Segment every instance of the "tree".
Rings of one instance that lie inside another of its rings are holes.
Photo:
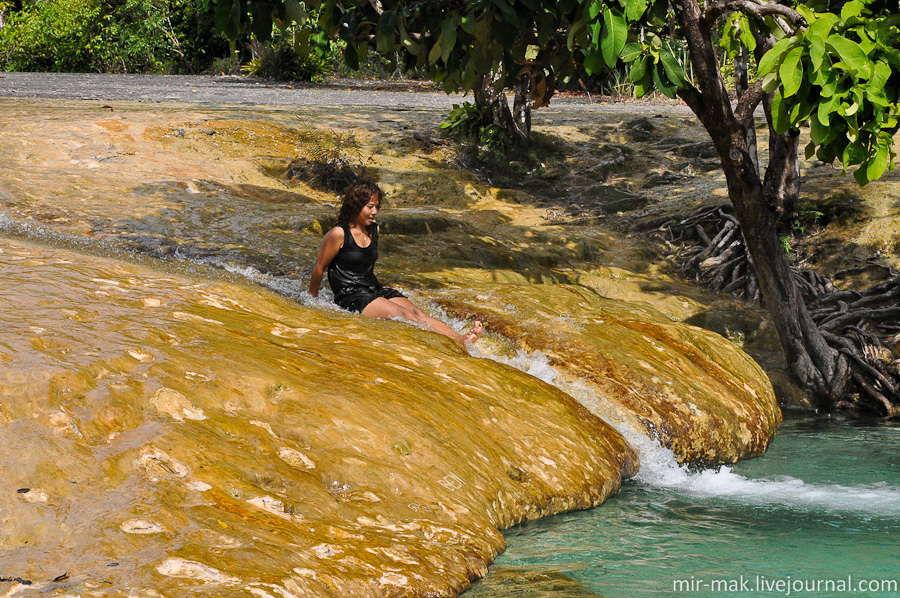
[[[779,218],[794,207],[799,194],[799,128],[809,122],[811,141],[804,151],[827,162],[838,161],[864,185],[893,165],[892,139],[898,128],[898,93],[900,89],[900,18],[896,1],[854,0],[838,4],[840,13],[831,12],[826,0],[780,3],[763,0],[488,0],[320,0],[323,27],[344,40],[349,65],[373,48],[384,56],[429,69],[446,91],[471,90],[500,97],[505,89],[514,89],[521,115],[548,102],[557,81],[570,76],[578,64],[590,74],[624,61],[639,96],[655,90],[684,101],[702,123],[714,144],[726,178],[728,192],[755,270],[764,304],[770,311],[794,379],[827,409],[853,385],[889,413],[900,413],[900,379],[881,363],[868,362],[837,339],[829,339],[815,324],[791,274],[790,263],[775,231]],[[762,106],[769,132],[769,159],[764,166],[757,159],[755,113]],[[736,62],[737,81],[730,92],[719,64],[723,54]],[[748,76],[751,54],[758,67],[755,79]]]

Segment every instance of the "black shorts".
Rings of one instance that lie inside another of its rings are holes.
[[[368,304],[378,298],[392,299],[395,298],[403,298],[406,296],[395,289],[388,287],[372,287],[368,288],[361,288],[352,290],[335,297],[334,302],[343,309],[358,313],[362,312]]]

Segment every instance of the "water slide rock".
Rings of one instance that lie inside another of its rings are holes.
[[[251,287],[191,277],[59,249],[3,239],[0,243],[0,276],[15,293],[16,309],[0,310],[0,445],[0,472],[9,498],[0,506],[0,565],[5,576],[46,584],[68,571],[67,591],[75,595],[102,591],[109,595],[307,596],[453,595],[465,589],[505,546],[499,530],[521,521],[600,504],[637,470],[637,457],[621,435],[562,391],[502,364],[472,356],[445,337],[398,322],[382,322],[302,305]]]

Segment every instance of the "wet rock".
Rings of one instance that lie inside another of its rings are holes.
[[[500,529],[524,520],[599,505],[637,470],[637,457],[621,435],[562,392],[509,367],[472,356],[447,338],[403,323],[376,321],[308,307],[253,288],[159,271],[128,263],[4,240],[0,270],[25,308],[3,318],[4,349],[28,358],[28,371],[11,370],[12,360],[0,360],[0,443],[21,449],[3,451],[0,465],[7,476],[19,479],[3,541],[23,552],[23,578],[53,579],[77,553],[79,577],[65,582],[80,593],[85,579],[104,579],[104,591],[142,594],[145,589],[171,596],[199,593],[220,596],[382,596],[386,593],[453,595],[465,589],[504,547]]]
[[[658,439],[664,446],[671,448],[680,461],[706,464],[729,463],[764,453],[782,419],[772,386],[762,369],[745,353],[719,335],[689,325],[676,323],[647,305],[635,305],[606,299],[585,287],[549,284],[537,289],[526,285],[492,286],[472,301],[453,292],[437,293],[441,305],[455,313],[484,320],[486,328],[510,336],[526,351],[539,351],[548,357],[550,364],[567,375],[572,383],[588,384],[593,392],[576,394],[585,405],[606,420]]]

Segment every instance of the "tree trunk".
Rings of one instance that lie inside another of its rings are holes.
[[[765,184],[760,177],[755,148],[747,144],[756,138],[748,129],[753,128],[753,120],[745,124],[737,119],[720,73],[709,27],[715,24],[704,23],[697,0],[679,0],[676,13],[687,41],[697,86],[679,90],[679,94],[703,124],[716,148],[726,177],[728,192],[757,276],[764,304],[771,315],[792,374],[798,384],[813,395],[819,407],[830,407],[842,392],[847,378],[847,361],[828,345],[812,318],[793,280],[787,254],[779,242],[776,226],[779,214],[799,190],[797,139],[795,135],[787,134],[773,137],[769,163],[766,168]]]
[[[494,86],[493,77],[481,76],[476,82],[474,89],[474,97],[476,105],[482,112],[484,126],[496,125],[508,136],[513,146],[519,147],[528,145],[530,137],[530,113],[520,129],[510,109],[509,102],[503,90],[497,91]]]
[[[532,101],[530,97],[530,80],[526,79],[521,79],[515,90],[515,95],[513,105],[513,121],[517,131],[526,145],[530,143]]]
[[[813,393],[818,406],[826,408],[831,406],[843,390],[847,364],[845,359],[829,346],[811,316],[792,277],[787,254],[779,241],[776,228],[778,214],[770,208],[777,203],[778,198],[766,196],[758,176],[747,177],[746,173],[751,166],[748,156],[746,162],[722,160],[730,194],[759,283],[764,304],[772,318],[792,374],[801,387]]]

